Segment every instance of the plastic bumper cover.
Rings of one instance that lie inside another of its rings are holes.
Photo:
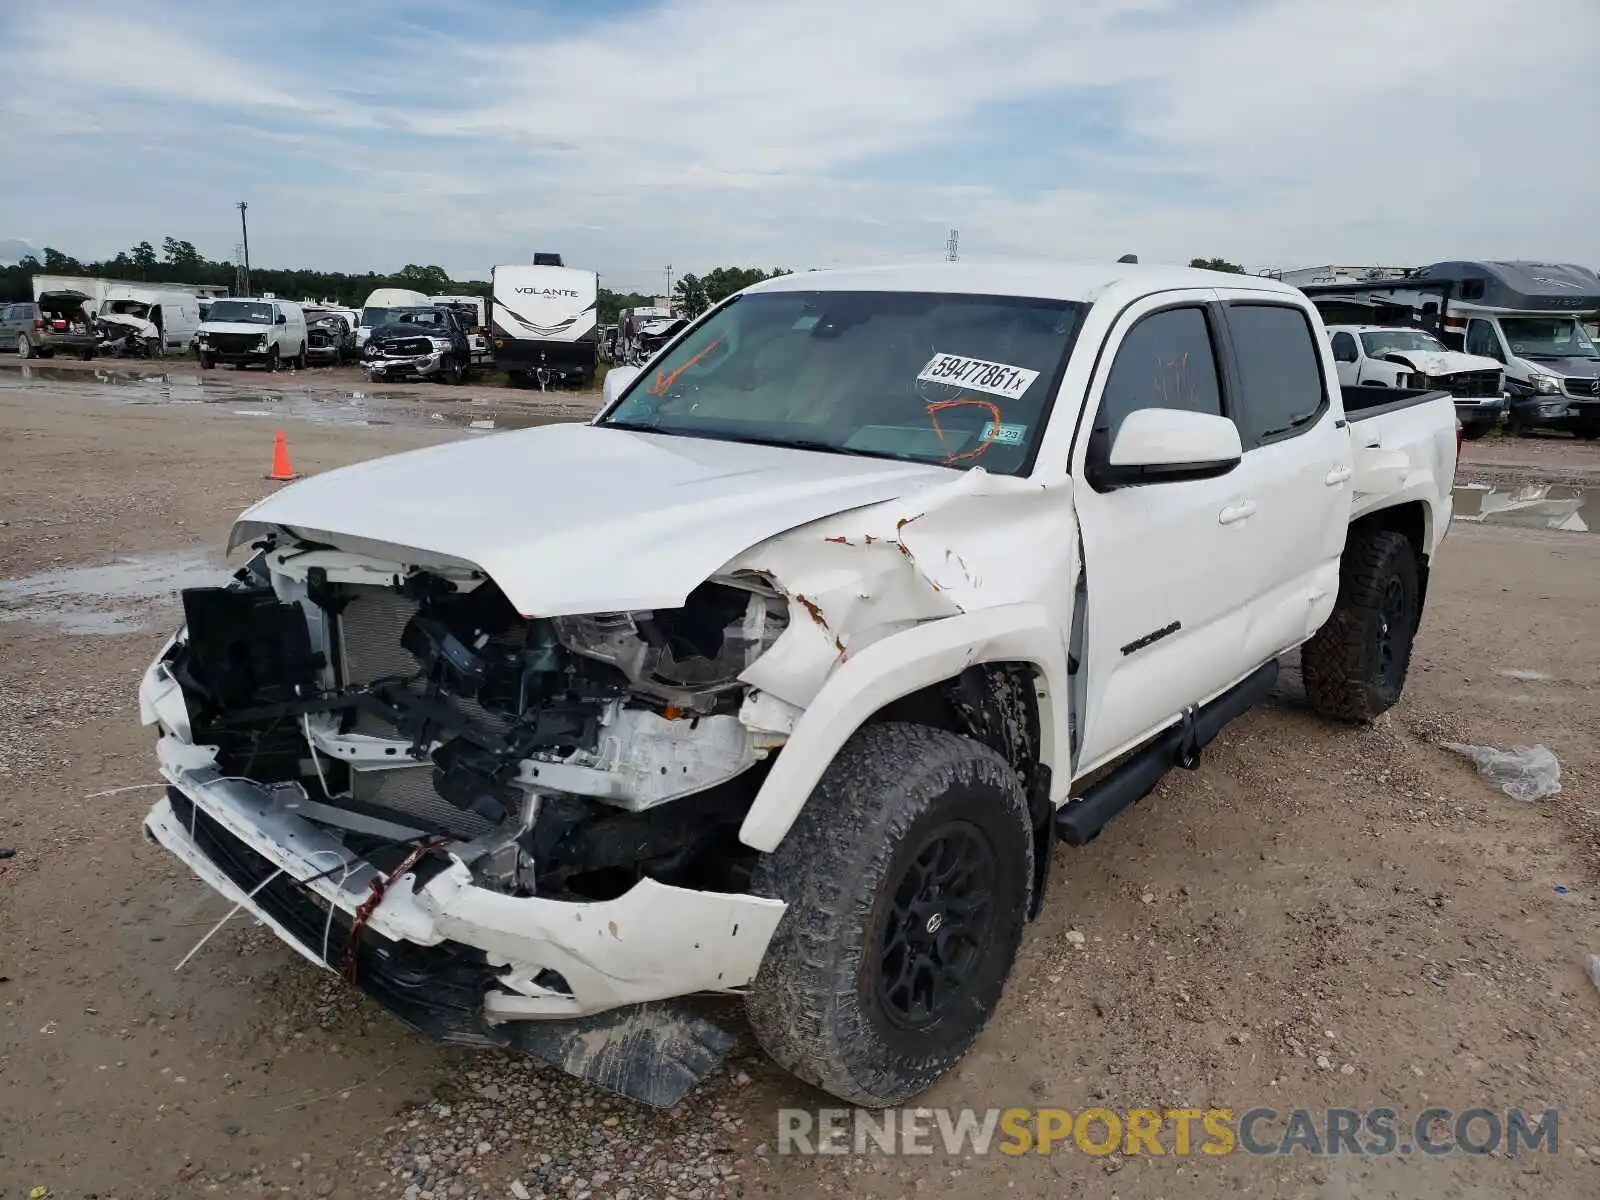
[[[480,963],[473,1001],[486,1022],[570,1018],[701,992],[735,991],[753,980],[785,905],[775,899],[680,889],[645,879],[614,900],[584,903],[509,896],[478,887],[465,865],[456,860],[420,887],[414,875],[393,882],[365,925],[370,950],[392,963],[421,950],[436,949],[449,959],[447,974],[456,979],[466,958]],[[214,768],[184,768],[175,759],[192,756],[196,748],[180,744],[163,757],[163,773],[173,787],[146,817],[147,832],[213,888],[247,909],[311,962],[330,968],[345,955],[349,925],[380,874],[321,827],[293,813],[266,787],[220,776]],[[380,1002],[426,1034],[446,1036],[410,1016],[388,997],[363,984]],[[559,974],[568,990],[555,990],[534,982],[549,970]],[[285,874],[252,898],[246,894],[275,868]],[[409,965],[425,975],[434,969],[421,961]],[[307,903],[320,915],[309,922],[303,919]],[[357,963],[358,984],[366,967],[365,956]]]

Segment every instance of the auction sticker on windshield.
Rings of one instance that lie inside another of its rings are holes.
[[[947,353],[935,354],[917,377],[918,381],[943,384],[978,390],[1006,398],[1014,399],[1023,395],[1038,377],[1041,372],[1020,367]]]

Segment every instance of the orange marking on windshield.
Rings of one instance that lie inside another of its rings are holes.
[[[713,350],[721,342],[719,338],[713,340],[681,365],[668,372],[658,371],[649,389],[649,393],[654,396],[664,395],[683,373],[695,365]]]
[[[942,448],[948,449],[944,432],[938,418],[938,412],[955,407],[981,407],[992,416],[983,438],[977,445],[967,450],[955,453],[948,453],[944,461],[946,465],[971,458],[976,458],[988,450],[997,436],[1003,419],[999,406],[990,401],[974,397],[960,397],[952,399],[930,402],[927,407],[931,422]]]

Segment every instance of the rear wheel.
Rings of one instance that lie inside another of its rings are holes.
[[[81,350],[79,356],[82,361],[92,361],[95,357],[95,349],[92,347]]]
[[[215,364],[215,359],[213,355],[201,351],[198,355],[199,364],[202,370],[210,370],[214,368]]]
[[[1467,440],[1479,440],[1489,432],[1490,428],[1489,424],[1478,423],[1463,425],[1463,437]]]
[[[20,359],[28,359],[34,357],[34,349],[30,339],[25,334],[18,337],[17,348],[17,352]]]
[[[1342,561],[1338,597],[1330,619],[1302,649],[1302,670],[1307,695],[1313,709],[1326,716],[1347,720],[1370,720],[1393,706],[1402,694],[1421,610],[1418,554],[1411,541],[1397,531],[1381,530],[1352,530]]]
[[[1583,427],[1575,431],[1576,435],[1579,439],[1592,441],[1600,438],[1600,427]]]
[[[964,1056],[994,1010],[1015,957],[1030,900],[1035,846],[1023,789],[1014,770],[999,754],[971,739],[920,725],[891,723],[868,726],[855,734],[830,764],[787,837],[756,869],[751,890],[789,903],[746,999],[751,1024],[764,1049],[785,1069],[849,1102],[870,1106],[897,1105],[924,1091]]]

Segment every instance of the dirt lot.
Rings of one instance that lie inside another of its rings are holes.
[[[1056,1155],[791,1158],[773,1154],[779,1108],[829,1105],[761,1060],[747,1034],[726,1068],[671,1114],[644,1111],[516,1059],[425,1045],[239,918],[229,923],[179,972],[174,967],[226,909],[139,832],[155,771],[133,698],[137,676],[177,616],[171,589],[212,571],[231,516],[263,492],[273,428],[285,428],[296,469],[308,473],[450,437],[584,412],[593,400],[422,386],[353,399],[350,381],[197,376],[188,366],[157,380],[0,369],[0,843],[16,850],[0,877],[0,1198],[225,1196],[450,1197],[996,1196],[1413,1198],[1600,1195],[1600,1123],[1595,1097],[1600,995],[1578,966],[1581,953],[1600,950],[1600,647],[1600,537],[1458,521],[1436,568],[1406,701],[1371,729],[1332,727],[1301,710],[1294,687],[1232,727],[1195,774],[1178,773],[1086,850],[1058,847],[1049,908],[1031,929],[1001,1011],[965,1065],[925,1098],[934,1106],[1392,1108],[1560,1108],[1558,1155],[1352,1158]],[[1567,441],[1471,443],[1462,478],[1600,484],[1600,450]],[[1562,759],[1563,793],[1533,804],[1508,799],[1437,742],[1549,745]]]

